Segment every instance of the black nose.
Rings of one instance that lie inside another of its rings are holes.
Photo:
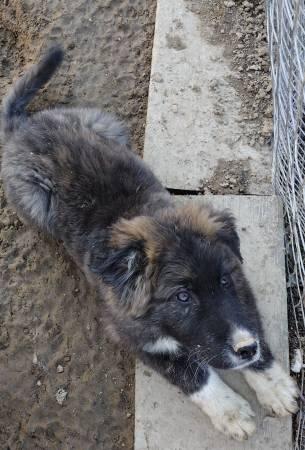
[[[257,342],[254,342],[249,345],[244,346],[239,348],[236,352],[239,357],[244,360],[250,359],[254,357],[257,352]]]

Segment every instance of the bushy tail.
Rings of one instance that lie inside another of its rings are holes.
[[[3,106],[3,110],[2,123],[4,134],[7,135],[14,131],[18,127],[20,122],[26,113],[26,108],[28,104],[33,98],[39,89],[43,87],[50,79],[62,62],[64,54],[61,46],[56,45],[49,48],[46,53],[38,63],[31,68],[16,82],[8,96],[4,99]]]

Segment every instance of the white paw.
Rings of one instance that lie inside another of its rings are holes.
[[[258,372],[247,370],[245,374],[246,379],[249,384],[256,393],[258,399],[261,405],[269,411],[272,415],[283,416],[294,413],[298,410],[298,405],[296,400],[298,396],[298,392],[296,384],[292,378],[286,374],[278,363],[274,362],[270,368],[264,371]]]
[[[212,422],[216,429],[225,434],[239,441],[247,439],[254,433],[256,427],[253,418],[255,415],[247,401],[234,392],[232,390],[232,395],[224,400],[225,399],[219,399],[219,406],[220,410],[214,416],[210,416]]]
[[[207,383],[197,392],[191,395],[191,399],[208,415],[214,426],[217,430],[237,440],[241,441],[246,439],[254,433],[255,429],[255,424],[252,418],[255,415],[247,401],[236,393],[220,379],[216,373],[210,369]]]

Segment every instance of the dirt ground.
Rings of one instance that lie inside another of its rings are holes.
[[[70,261],[60,246],[22,225],[16,216],[7,206],[2,189],[0,195],[0,440],[0,449],[44,449],[111,450],[133,447],[134,358],[107,340],[102,327],[103,307],[95,293],[88,288],[83,276]],[[60,71],[35,103],[33,109],[58,104],[82,104],[93,105],[115,112],[129,124],[137,152],[142,152],[155,13],[155,0],[43,0],[3,0],[0,5],[0,99],[6,93],[12,82],[50,41],[62,41],[67,51],[66,60]]]
[[[270,73],[270,66],[267,42],[266,27],[265,0],[207,0],[203,2],[199,0],[185,0],[191,10],[199,15],[202,25],[202,32],[211,43],[217,45],[222,44],[225,49],[225,55],[231,63],[232,75],[230,81],[235,88],[241,101],[240,118],[241,138],[261,153],[265,152],[271,155],[272,129],[272,118],[273,114],[272,101],[272,89]],[[221,160],[213,175],[202,183],[202,189],[203,193],[222,194],[249,194],[249,188],[251,176],[249,162],[246,158],[238,162]],[[271,183],[271,177],[266,180],[267,185]],[[217,113],[221,114],[221,104]],[[218,87],[210,86],[213,90]]]

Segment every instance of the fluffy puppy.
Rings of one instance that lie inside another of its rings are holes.
[[[238,369],[244,372],[246,380],[255,391],[261,404],[279,416],[293,413],[297,410],[295,384],[274,359],[265,340],[254,296],[243,271],[238,237],[232,216],[226,212],[218,212],[198,204],[177,205],[144,162],[131,151],[128,134],[125,127],[113,117],[94,109],[50,109],[28,116],[25,108],[37,92],[51,77],[62,61],[63,53],[60,47],[52,47],[37,65],[31,68],[16,84],[3,103],[3,128],[5,140],[2,163],[2,176],[8,199],[23,219],[60,240],[91,282],[98,287],[112,334],[131,349],[145,362],[182,390],[207,414],[217,429],[239,440],[245,439],[254,432],[253,413],[248,403],[221,380],[214,369]]]

